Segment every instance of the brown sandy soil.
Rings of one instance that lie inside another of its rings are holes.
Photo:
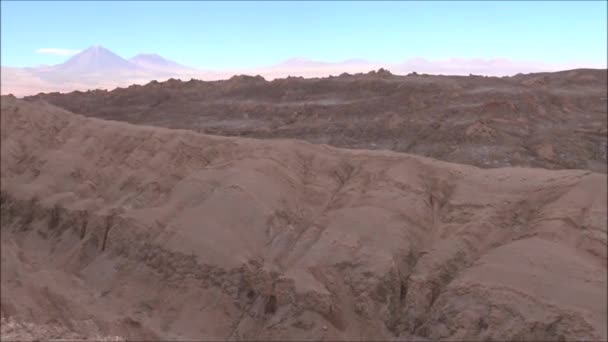
[[[182,82],[177,80],[105,91],[42,94],[26,98],[31,101],[44,100],[73,112],[95,117],[172,128],[180,128],[221,135],[266,138],[292,138],[356,149],[384,149],[433,157],[441,160],[490,168],[517,166],[553,169],[585,169],[606,173],[607,168],[608,132],[607,70],[579,69],[561,72],[529,74],[508,77],[393,75],[386,71],[336,77],[308,79],[294,77],[267,81],[260,77],[236,76],[229,80],[209,82],[197,81]]]
[[[47,341],[51,342],[68,341],[75,341],[120,342],[126,340],[118,336],[108,336],[94,335],[89,332],[85,335],[77,334],[67,329],[66,327],[56,323],[46,324],[41,325],[17,321],[12,317],[7,318],[1,317],[0,322],[2,341]]]
[[[49,105],[2,97],[1,120],[1,302],[4,341],[7,319],[84,336],[119,336],[128,340],[568,340],[605,340],[607,336],[607,188],[606,175],[584,170],[551,170],[519,168],[483,169],[388,151],[349,150],[292,140],[265,140],[211,136],[193,132],[86,118]]]

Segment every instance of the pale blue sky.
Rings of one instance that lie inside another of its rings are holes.
[[[27,2],[1,1],[1,64],[12,66],[28,66],[60,63],[68,57],[36,53],[37,49],[48,48],[82,50],[97,43],[127,58],[141,52],[153,52],[187,65],[202,68],[244,68],[271,65],[293,57],[301,57],[332,62],[356,58],[392,63],[418,57],[429,59],[460,58],[501,58],[556,63],[581,62],[606,64],[607,55],[607,1],[539,2],[517,1],[491,2],[291,2],[88,2]]]

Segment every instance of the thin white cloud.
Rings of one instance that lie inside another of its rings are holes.
[[[82,51],[80,50],[67,49],[53,48],[42,48],[35,50],[36,53],[43,54],[47,54],[61,56],[72,56]]]

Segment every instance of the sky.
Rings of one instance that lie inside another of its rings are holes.
[[[583,63],[607,65],[607,1],[560,1],[442,2],[438,1],[420,2],[409,1],[393,2],[295,2],[219,2],[103,1],[99,2],[5,1],[1,3],[1,64],[5,66],[31,66],[62,63],[70,55],[94,45],[101,45],[126,58],[142,53],[154,53],[189,66],[205,69],[251,68],[268,66],[296,57],[332,62],[354,59],[398,63],[414,58],[437,59],[462,58],[500,58],[519,61],[536,61],[546,63]]]

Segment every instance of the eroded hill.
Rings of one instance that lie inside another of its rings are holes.
[[[175,80],[107,91],[40,94],[26,100],[44,100],[73,112],[95,117],[172,128],[180,128],[221,135],[263,138],[292,138],[356,149],[385,149],[416,154],[486,168],[517,166],[553,169],[585,169],[606,173],[608,109],[607,70],[581,69],[561,72],[520,75],[512,77],[450,76],[433,76],[419,75],[397,76],[385,71],[316,79],[290,78],[267,81],[260,77],[236,76],[229,80],[212,82]]]
[[[607,232],[606,175],[583,170],[551,170],[519,168],[483,169],[388,151],[349,150],[290,140],[266,140],[211,136],[194,132],[86,118],[49,105],[1,97],[1,242],[2,292],[0,311],[5,316],[39,325],[55,324],[79,335],[121,336],[132,340],[405,340],[606,340]],[[127,120],[163,124],[152,119],[160,110],[146,119],[135,111]],[[99,94],[58,96],[63,100],[81,96],[95,103]],[[105,94],[110,98],[127,91],[147,93],[142,87]],[[175,84],[175,87],[206,87],[206,83]],[[171,84],[146,86],[161,91]],[[577,100],[567,105],[574,109],[583,104]],[[593,99],[599,113],[602,103]],[[161,106],[172,104],[171,95]]]

